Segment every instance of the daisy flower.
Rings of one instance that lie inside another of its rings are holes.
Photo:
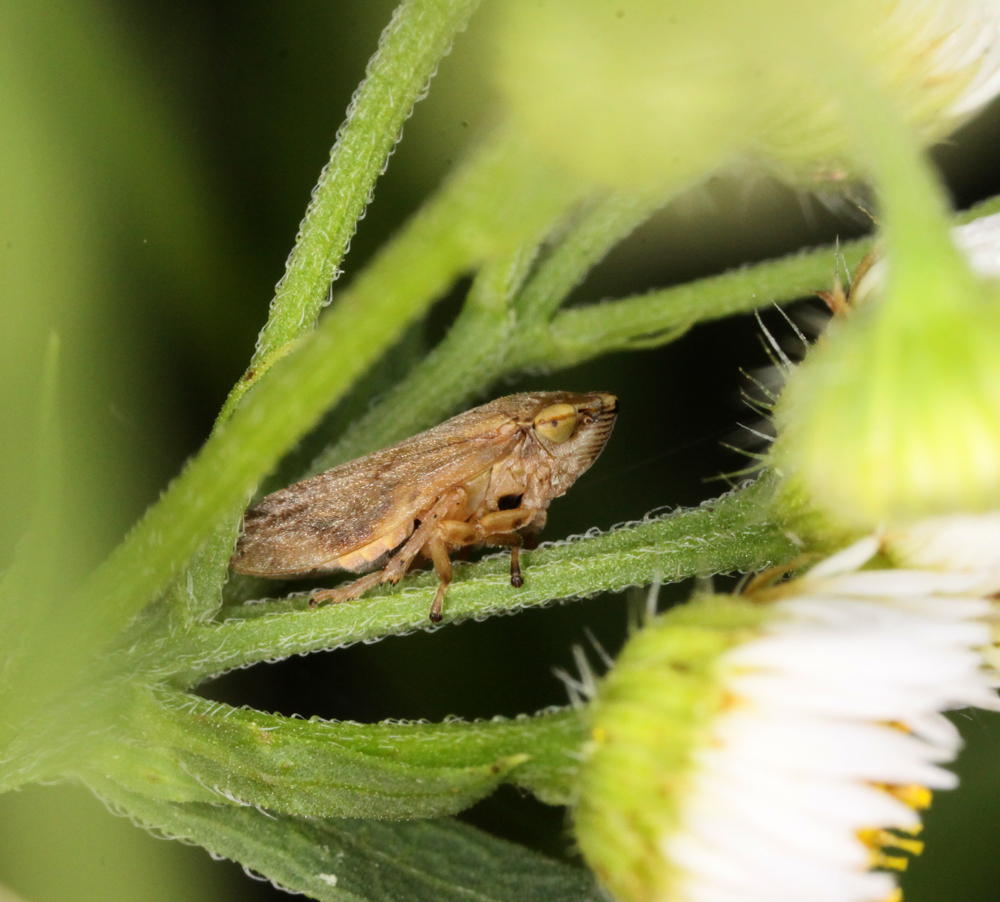
[[[895,898],[895,871],[906,866],[906,854],[919,851],[920,812],[934,791],[955,787],[956,777],[942,766],[956,756],[962,741],[943,711],[970,706],[999,710],[993,673],[984,667],[981,650],[990,643],[993,602],[981,596],[984,584],[981,570],[860,569],[883,548],[883,536],[871,536],[828,559],[800,579],[770,591],[782,596],[773,602],[708,598],[663,616],[635,638],[599,689],[592,708],[593,737],[581,770],[581,799],[575,818],[581,848],[616,899],[673,902],[878,902]],[[682,701],[693,708],[685,715],[676,703]]]

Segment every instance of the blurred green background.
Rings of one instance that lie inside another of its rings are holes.
[[[31,505],[42,354],[50,332],[62,337],[60,389],[67,458],[67,523],[75,540],[65,562],[67,583],[104,556],[204,439],[227,391],[243,371],[313,186],[350,99],[395,4],[382,0],[147,3],[38,0],[0,3],[0,566],[6,567]],[[607,597],[250,669],[203,687],[209,696],[280,712],[348,719],[508,716],[567,701],[553,667],[573,669],[571,649],[591,631],[614,653],[626,634],[628,597]],[[571,371],[494,387],[494,395],[532,387],[614,391],[623,399],[619,426],[600,463],[552,511],[544,537],[552,539],[641,517],[654,507],[694,504],[726,489],[718,477],[745,465],[725,444],[748,444],[740,426],[757,418],[741,401],[742,373],[768,364],[754,319],[746,317],[697,328],[674,347],[604,359]],[[0,799],[0,882],[32,902],[278,898],[278,892],[193,848],[154,840],[75,787],[36,787]],[[867,219],[851,202],[805,196],[765,179],[740,183],[719,179],[680,200],[614,252],[575,295],[578,303],[665,286],[866,230]],[[491,38],[473,24],[443,64],[428,99],[419,104],[352,244],[345,281],[427,195],[471,143],[497,118],[487,74]],[[907,900],[995,900],[1000,894],[1000,857],[995,854],[1000,788],[994,765],[1000,725],[992,715],[962,713],[956,718],[970,744],[959,765],[963,788],[938,799],[927,820],[928,851],[914,866],[906,887]],[[960,208],[999,192],[1000,110],[997,106],[936,153]],[[553,854],[573,856],[563,814],[509,791],[483,802],[466,815],[471,822]],[[457,311],[461,292],[439,303],[411,341],[433,342]],[[773,331],[795,343],[779,313],[762,315]],[[816,322],[816,303],[806,300],[795,310],[802,323]],[[663,591],[663,599],[681,599],[690,586]]]

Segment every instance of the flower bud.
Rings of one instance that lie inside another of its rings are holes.
[[[844,526],[865,529],[884,524],[895,526],[942,514],[1000,509],[1000,285],[953,266],[927,261],[927,287],[910,278],[855,307],[847,317],[835,319],[805,360],[791,374],[774,412],[778,436],[771,459],[791,488],[785,495],[803,494]]]
[[[927,143],[942,138],[989,101],[1000,87],[999,8],[972,1],[871,3],[860,0],[760,0],[752,5],[711,0],[510,0],[496,7],[491,27],[498,48],[495,75],[515,130],[566,171],[587,182],[634,190],[675,188],[700,180],[718,167],[762,156],[793,180],[841,179],[858,174],[855,140],[844,126],[841,104],[816,77],[816,67],[860,67],[875,89],[886,93]]]

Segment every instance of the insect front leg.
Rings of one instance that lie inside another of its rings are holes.
[[[483,535],[485,541],[490,544],[511,548],[510,573],[511,586],[519,589],[524,582],[520,567],[519,552],[524,543],[523,538],[516,530],[521,529],[531,524],[537,512],[533,507],[522,506],[514,509],[490,512],[482,516],[477,523],[477,527]]]
[[[453,573],[451,561],[445,542],[438,536],[430,541],[424,550],[432,560],[435,572],[440,581],[428,616],[432,622],[437,623],[442,620],[443,601],[448,587],[452,580]]]

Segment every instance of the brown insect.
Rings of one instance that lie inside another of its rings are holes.
[[[357,572],[382,568],[345,586],[314,592],[310,603],[350,601],[381,582],[397,583],[420,554],[432,561],[440,583],[430,611],[431,621],[440,622],[444,597],[452,576],[450,553],[464,547],[484,544],[511,547],[511,585],[522,586],[518,552],[525,536],[538,532],[544,525],[549,501],[563,494],[598,457],[612,431],[618,408],[617,397],[607,393],[548,392],[515,394],[472,409],[399,444],[336,467],[267,496],[245,513],[243,531],[229,566],[237,572],[273,578],[300,578],[342,570]]]

